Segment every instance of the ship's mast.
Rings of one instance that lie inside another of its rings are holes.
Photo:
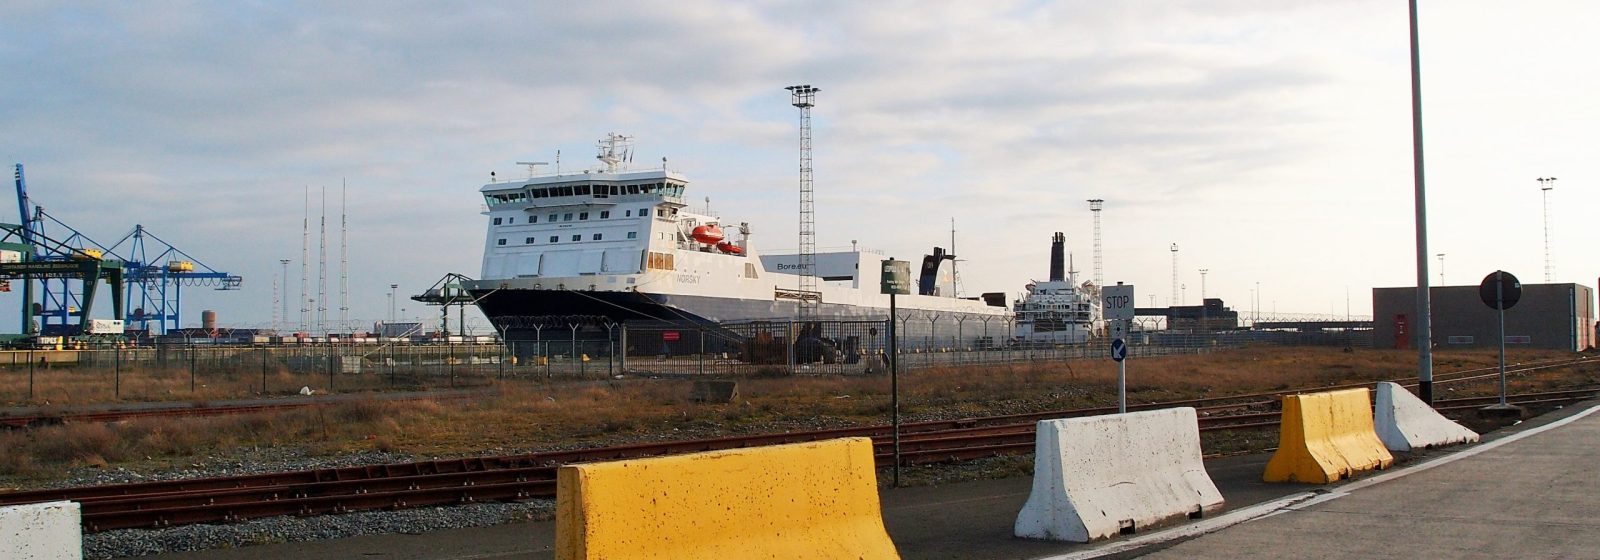
[[[804,321],[815,316],[820,297],[816,284],[815,269],[815,235],[812,176],[812,140],[811,113],[816,93],[821,90],[808,84],[786,87],[791,93],[793,106],[799,109],[800,121],[800,182],[799,255],[799,292],[798,319]]]

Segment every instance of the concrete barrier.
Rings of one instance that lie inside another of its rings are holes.
[[[1375,430],[1386,448],[1392,451],[1408,451],[1419,448],[1427,448],[1479,441],[1478,434],[1446,418],[1424,402],[1399,385],[1391,382],[1382,382],[1377,385],[1374,416]]]
[[[562,467],[558,472],[556,556],[557,560],[604,559],[790,558],[795,559],[895,559],[900,558],[884,527],[879,503],[872,443],[868,438],[844,439]]]
[[[77,502],[64,501],[0,507],[0,559],[55,560],[82,560],[82,540],[80,506]]]
[[[1014,534],[1019,537],[1084,542],[1138,530],[1185,517],[1198,517],[1223,505],[1223,498],[1202,465],[1196,409],[1188,407],[1038,422],[1032,492],[1014,524]]]
[[[1268,482],[1331,483],[1360,471],[1384,468],[1393,464],[1393,458],[1375,433],[1367,389],[1351,389],[1338,391],[1284,396],[1282,408],[1279,447],[1267,464],[1263,478]]]

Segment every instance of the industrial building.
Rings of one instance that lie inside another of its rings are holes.
[[[1595,347],[1594,291],[1586,285],[1567,284],[1523,284],[1519,302],[1505,312],[1506,344],[1512,348],[1533,348],[1581,351]],[[1499,343],[1498,312],[1488,306],[1480,299],[1478,285],[1430,287],[1432,339],[1435,347],[1440,349],[1496,347]],[[1373,346],[1379,348],[1413,348],[1412,333],[1416,320],[1416,287],[1411,287],[1373,288]]]
[[[1206,332],[1232,330],[1239,327],[1239,313],[1227,306],[1221,298],[1205,298],[1200,306],[1174,306],[1163,308],[1136,308],[1135,313],[1137,317],[1165,317],[1168,330]]]

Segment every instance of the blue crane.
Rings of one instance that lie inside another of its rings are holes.
[[[147,330],[151,323],[158,329],[151,334],[162,334],[180,328],[181,293],[182,287],[210,287],[220,290],[236,290],[243,284],[241,276],[215,270],[155,235],[140,224],[136,224],[135,228],[111,247],[113,253],[126,244],[124,274],[128,295],[126,316],[132,330]]]
[[[50,262],[92,261],[105,260],[110,251],[96,241],[46,213],[43,207],[34,205],[27,192],[23,164],[15,164],[15,181],[21,226],[22,243],[36,247],[36,251],[27,260]],[[37,317],[40,322],[38,333],[46,335],[74,335],[81,331],[81,319],[87,318],[84,312],[88,307],[84,292],[84,281],[71,275],[63,276],[40,277],[38,302],[34,302],[32,281],[24,280],[23,330],[30,332],[34,330],[29,317]],[[48,234],[49,229],[59,229],[62,233]]]

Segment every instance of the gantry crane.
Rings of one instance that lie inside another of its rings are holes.
[[[242,285],[242,277],[213,269],[150,232],[139,223],[135,228],[111,247],[113,254],[120,249],[125,259],[124,269],[128,292],[127,317],[132,327],[138,330],[148,330],[150,323],[154,323],[159,334],[178,329],[181,309],[181,289],[185,286],[199,286],[212,287],[218,290],[236,290]]]

